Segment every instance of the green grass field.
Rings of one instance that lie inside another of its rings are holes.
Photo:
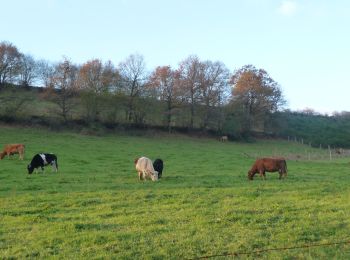
[[[277,173],[267,173],[267,180],[247,181],[247,172],[254,160],[246,154],[269,155],[273,152],[280,154],[296,154],[305,152],[305,147],[299,144],[277,141],[260,141],[250,144],[232,142],[221,143],[216,140],[186,137],[109,135],[102,137],[65,133],[48,132],[44,130],[6,127],[2,126],[0,130],[0,144],[21,142],[26,144],[25,161],[19,161],[17,156],[0,161],[0,259],[40,258],[69,259],[191,259],[198,257],[248,252],[271,248],[300,247],[307,245],[331,243],[350,240],[350,158],[330,161],[288,161],[288,179],[280,181]],[[342,244],[285,250],[269,251],[263,253],[236,256],[240,258],[287,259],[350,259],[350,243]],[[143,155],[153,159],[159,157],[164,160],[165,166],[162,179],[157,182],[148,181],[139,182],[134,166],[133,159]],[[39,152],[54,152],[58,155],[59,171],[57,175],[48,166],[43,174],[27,175],[26,167],[33,155]],[[221,260],[226,257],[214,257]]]

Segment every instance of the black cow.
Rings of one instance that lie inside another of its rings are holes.
[[[153,162],[153,166],[154,170],[158,172],[158,178],[161,178],[162,176],[163,167],[163,163],[162,159],[157,159]]]
[[[41,154],[36,154],[33,158],[31,162],[27,167],[29,175],[30,174],[32,174],[34,170],[40,167],[41,167],[42,171],[44,170],[44,166],[51,165],[52,165],[53,168],[57,173],[58,169],[57,157],[55,154],[49,153],[39,153]]]

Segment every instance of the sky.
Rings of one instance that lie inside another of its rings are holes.
[[[23,53],[32,55],[37,59],[44,59],[54,62],[62,60],[64,55],[79,65],[95,57],[105,61],[110,60],[116,65],[132,54],[142,54],[149,70],[153,70],[156,66],[170,65],[175,69],[180,62],[190,55],[197,55],[201,60],[222,61],[232,73],[246,64],[251,64],[258,68],[265,69],[274,80],[279,83],[287,101],[287,108],[294,110],[309,108],[322,113],[331,113],[335,111],[350,111],[350,1],[345,0],[161,0],[0,0],[0,41],[12,42]]]

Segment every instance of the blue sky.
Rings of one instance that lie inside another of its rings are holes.
[[[1,13],[0,20],[0,41],[6,40],[17,46],[21,52],[52,61],[60,61],[64,55],[77,63],[82,63],[92,58],[99,58],[105,61],[110,60],[116,65],[131,54],[138,53],[144,55],[149,71],[158,65],[170,65],[176,68],[180,61],[193,54],[204,60],[223,61],[232,72],[244,65],[251,64],[266,70],[274,80],[280,83],[290,109],[294,110],[312,108],[319,112],[350,111],[350,1],[341,0],[177,0],[33,0],[0,0]]]

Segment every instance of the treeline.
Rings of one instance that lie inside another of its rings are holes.
[[[11,42],[0,42],[0,115],[3,120],[16,120],[20,118],[42,117],[63,125],[76,121],[89,125],[101,124],[110,127],[130,125],[141,127],[155,127],[165,129],[170,132],[175,130],[211,132],[218,135],[224,134],[233,139],[247,139],[256,134],[285,137],[304,138],[305,142],[320,143],[340,146],[350,146],[344,139],[348,131],[341,127],[347,126],[347,117],[342,114],[332,117],[321,116],[309,111],[297,113],[284,110],[285,101],[280,85],[270,77],[267,72],[252,65],[247,65],[232,72],[220,61],[201,60],[196,56],[190,56],[180,61],[176,68],[167,65],[159,66],[150,71],[146,67],[143,56],[136,54],[131,55],[116,65],[109,61],[104,62],[99,59],[89,60],[82,64],[76,64],[66,57],[57,63],[44,60],[36,60],[31,56],[20,52]]]
[[[24,87],[35,85],[43,86],[46,90],[48,100],[56,104],[58,114],[65,123],[74,117],[78,98],[81,114],[86,121],[90,122],[107,120],[118,123],[153,124],[165,126],[170,132],[173,127],[184,127],[190,129],[200,129],[238,135],[245,135],[253,130],[264,130],[265,124],[271,115],[282,108],[284,101],[280,87],[263,69],[258,69],[251,65],[245,66],[231,73],[227,67],[220,61],[202,61],[196,56],[190,56],[180,62],[176,69],[169,66],[158,66],[152,71],[147,71],[144,59],[141,55],[131,55],[116,66],[110,61],[104,62],[98,59],[93,59],[78,65],[66,58],[59,62],[54,63],[43,60],[36,60],[29,55],[23,54],[12,44],[8,42],[0,42],[0,85],[13,84]],[[106,116],[106,104],[109,112]],[[162,118],[159,122],[159,114]]]
[[[300,112],[294,112],[287,110],[276,113],[274,117],[276,127],[274,133],[278,136],[282,137],[291,141],[304,142],[302,143],[316,147],[327,148],[329,144],[333,148],[350,148],[350,112],[335,113],[331,116],[322,115],[313,111],[307,110]]]

